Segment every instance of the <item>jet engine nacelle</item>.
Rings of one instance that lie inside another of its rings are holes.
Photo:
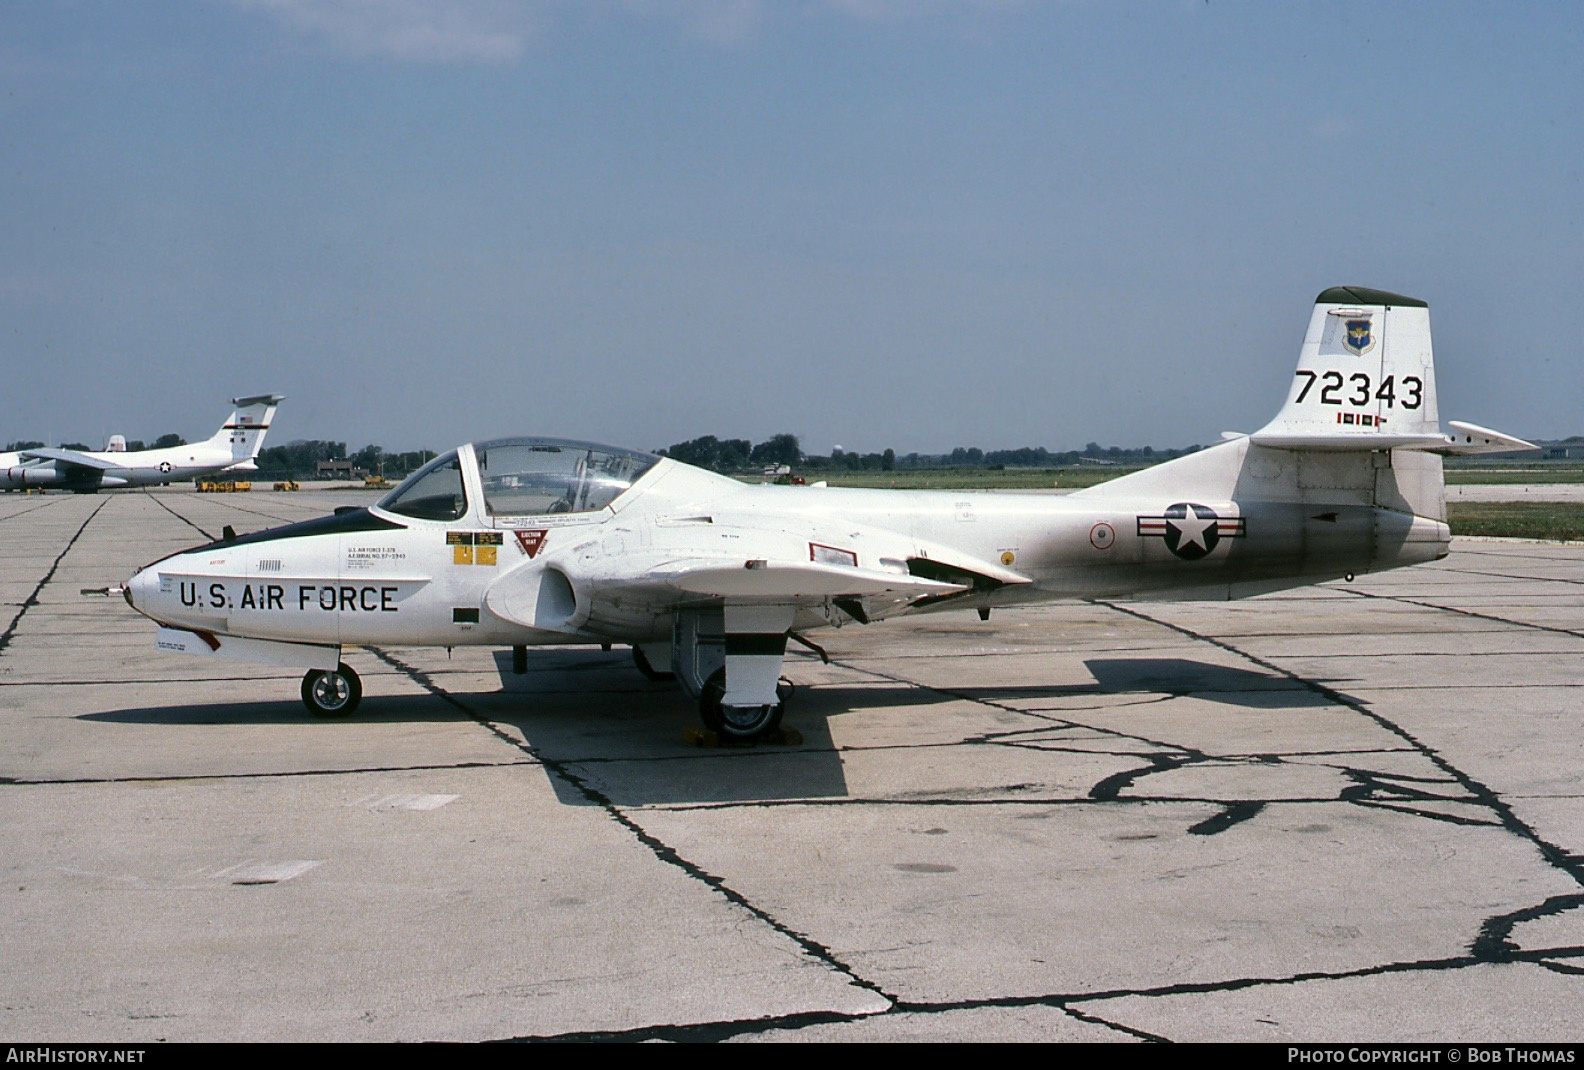
[[[53,465],[19,465],[10,467],[7,471],[7,477],[13,486],[49,486],[62,484],[63,480],[60,474]]]

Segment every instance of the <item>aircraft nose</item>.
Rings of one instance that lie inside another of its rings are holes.
[[[144,568],[128,579],[123,585],[123,593],[129,605],[140,613],[151,616],[152,604],[159,589],[159,575],[157,570],[152,568]]]

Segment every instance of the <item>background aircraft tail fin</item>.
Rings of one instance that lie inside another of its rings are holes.
[[[234,410],[210,442],[229,446],[234,462],[245,462],[254,459],[261,448],[267,431],[280,401],[284,400],[284,395],[268,394],[233,399]]]

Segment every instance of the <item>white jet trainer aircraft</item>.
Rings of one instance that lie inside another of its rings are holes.
[[[159,449],[126,452],[122,436],[114,436],[107,452],[90,452],[53,448],[38,448],[0,454],[0,490],[51,488],[90,494],[102,489],[163,484],[220,473],[242,473],[256,471],[255,460],[282,395],[269,394],[233,399],[234,410],[213,436],[206,441]]]
[[[1263,429],[1069,496],[750,485],[648,453],[553,438],[507,438],[464,445],[415,473],[374,506],[219,541],[161,559],[137,572],[121,590],[132,607],[159,623],[159,649],[223,655],[306,669],[301,696],[316,715],[347,714],[361,698],[360,680],[340,659],[344,646],[484,644],[512,648],[521,672],[529,645],[629,643],[646,673],[672,672],[698,702],[705,724],[726,739],[753,740],[775,731],[783,715],[781,668],[787,641],[806,631],[917,613],[1082,598],[1228,599],[1439,559],[1449,551],[1440,455],[1529,448],[1524,441],[1461,422],[1439,427],[1426,302],[1375,290],[1340,286],[1319,294],[1285,406]]]

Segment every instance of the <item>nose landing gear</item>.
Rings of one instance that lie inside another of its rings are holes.
[[[349,716],[355,711],[362,697],[362,690],[360,680],[356,672],[344,663],[340,663],[335,670],[311,670],[302,678],[301,697],[309,712],[315,716],[329,718]]]

